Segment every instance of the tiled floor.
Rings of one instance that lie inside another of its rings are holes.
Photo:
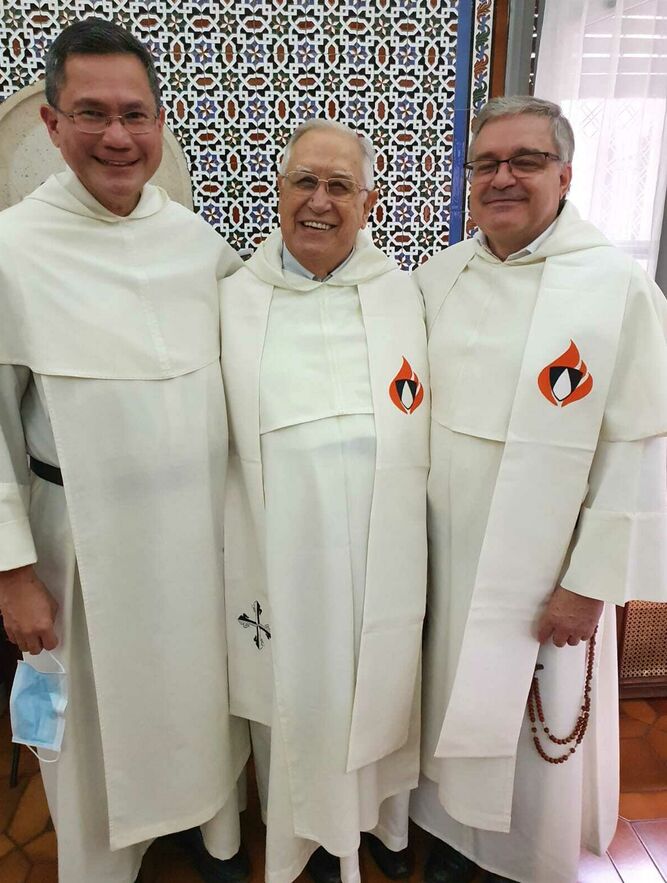
[[[578,883],[660,883],[667,880],[667,699],[626,701],[621,704],[621,817],[616,836],[606,856],[583,855]],[[11,751],[8,716],[0,719],[0,883],[57,883],[55,834],[49,818],[36,760],[28,751],[22,749],[19,786],[9,790]],[[202,883],[179,849],[168,841],[158,841],[147,854],[143,866],[144,883]],[[243,836],[253,867],[252,883],[263,881],[263,833],[255,794],[250,794],[249,809],[243,815]],[[413,840],[418,864],[410,882],[417,883],[422,879],[423,858],[427,848],[426,837],[415,828]],[[365,883],[387,883],[366,853],[362,849],[362,875]],[[305,883],[309,879],[304,873],[297,883]]]
[[[625,819],[667,819],[667,698],[647,701],[635,700],[622,702],[620,720],[622,791],[620,813]]]

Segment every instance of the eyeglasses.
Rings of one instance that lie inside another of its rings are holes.
[[[313,194],[318,188],[320,183],[324,183],[326,191],[332,199],[342,201],[351,199],[357,194],[364,191],[369,192],[368,188],[362,186],[352,179],[343,177],[321,178],[309,172],[296,170],[280,175],[285,178],[293,188],[305,194]]]
[[[490,179],[494,177],[503,163],[507,163],[510,173],[516,178],[526,178],[538,174],[544,170],[549,160],[562,161],[558,155],[548,152],[533,151],[515,155],[509,158],[500,160],[492,159],[482,159],[469,162],[464,165],[468,181]]]
[[[135,135],[147,134],[152,131],[158,118],[156,114],[151,114],[141,111],[132,111],[117,115],[108,115],[100,111],[86,109],[76,112],[66,112],[54,106],[55,110],[70,119],[77,130],[86,134],[101,134],[117,119],[128,133]]]

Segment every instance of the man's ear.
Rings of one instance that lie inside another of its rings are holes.
[[[46,126],[50,138],[52,142],[56,147],[60,147],[60,140],[58,128],[59,124],[59,117],[57,111],[49,105],[44,104],[40,108],[40,116]]]
[[[158,127],[161,131],[164,127],[166,116],[165,107],[161,106],[158,112]]]
[[[569,163],[565,163],[561,166],[560,173],[560,196],[562,200],[565,197],[569,191],[572,177],[572,165]]]
[[[364,205],[364,219],[360,229],[363,229],[367,225],[370,215],[378,199],[378,191],[374,189],[368,193]]]

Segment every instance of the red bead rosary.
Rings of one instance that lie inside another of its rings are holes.
[[[586,672],[581,710],[574,727],[570,734],[564,738],[555,737],[546,726],[537,672],[543,669],[543,665],[537,665],[529,693],[527,707],[535,748],[544,760],[553,764],[560,764],[570,759],[583,739],[588,725],[591,705],[590,695],[593,672],[597,626],[588,643],[586,658]],[[556,757],[550,756],[541,744],[536,723],[538,719],[544,733],[553,744],[560,745],[567,745],[574,743],[564,754]]]

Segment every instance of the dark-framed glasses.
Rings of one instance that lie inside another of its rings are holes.
[[[331,199],[343,201],[351,199],[362,191],[368,192],[368,188],[361,185],[353,179],[345,177],[320,178],[311,172],[295,170],[280,175],[296,190],[304,194],[311,194],[316,191],[320,183],[324,183],[327,192]]]
[[[90,109],[86,109],[75,112],[66,112],[54,106],[56,111],[69,118],[77,130],[86,134],[101,134],[117,119],[128,133],[135,135],[148,134],[154,129],[158,116],[144,111],[131,111],[117,115],[108,115],[101,111]]]
[[[493,178],[497,173],[501,165],[506,163],[512,175],[516,178],[525,178],[538,174],[544,170],[550,160],[561,161],[559,156],[550,152],[532,151],[515,155],[505,159],[497,159],[485,158],[469,162],[464,164],[468,181],[475,181]]]

